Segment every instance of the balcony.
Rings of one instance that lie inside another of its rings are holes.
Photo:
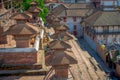
[[[108,30],[101,32],[96,32],[95,30],[95,34],[99,35],[108,34],[120,34],[120,31],[110,31],[110,32]]]

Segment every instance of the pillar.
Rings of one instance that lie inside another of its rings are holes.
[[[16,37],[15,35],[16,47],[19,48],[23,48],[30,47],[30,41],[28,37],[18,37],[20,36]]]
[[[68,78],[68,73],[69,65],[57,65],[55,66],[54,66],[56,79],[57,77],[58,79],[61,78]]]
[[[116,63],[116,76],[120,78],[120,64],[118,63]]]

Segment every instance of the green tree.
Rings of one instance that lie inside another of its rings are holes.
[[[42,9],[42,12],[39,13],[39,17],[41,17],[42,18],[44,22],[46,22],[46,18],[45,20],[48,10],[45,6],[44,4],[44,0],[36,0],[38,3],[38,7]],[[28,9],[30,6],[30,2],[33,0],[23,0],[22,7],[22,8],[24,11]]]

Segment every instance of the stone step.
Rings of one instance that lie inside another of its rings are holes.
[[[47,71],[43,69],[34,69],[32,70],[25,69],[21,70],[1,70],[0,72],[0,76],[14,76],[12,75],[16,76],[21,75],[23,76],[28,75],[46,75],[48,71]]]
[[[42,64],[32,64],[22,65],[24,64],[20,65],[4,65],[6,64],[0,66],[0,70],[16,70],[20,69],[18,70],[25,69],[41,69],[42,68]]]

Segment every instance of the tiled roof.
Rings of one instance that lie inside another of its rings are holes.
[[[84,17],[89,15],[92,14],[93,10],[94,9],[79,9],[81,10],[78,9],[74,10],[70,9],[72,10],[66,10],[67,17],[68,16],[77,16]]]
[[[14,35],[18,35],[31,34],[29,35],[33,34],[37,34],[39,31],[38,27],[31,25],[33,24],[27,23],[22,23],[24,24],[20,23],[22,24],[16,24],[12,26],[10,26],[10,28],[2,34],[6,35],[10,35],[9,34]]]
[[[27,11],[23,12],[27,15],[31,18],[32,18],[32,13],[31,13]]]
[[[97,11],[97,12],[85,19],[83,20],[90,25],[97,26],[111,25],[120,25],[120,20],[119,16],[120,18],[120,13],[116,11]]]
[[[49,43],[49,48],[54,50],[59,49],[66,49],[71,48],[71,46],[65,42],[63,41],[57,40],[53,40],[53,41]]]
[[[48,23],[49,22],[54,21],[52,22],[59,21],[57,22],[61,21],[61,18],[58,17],[52,14],[48,14],[46,19]]]
[[[53,12],[55,16],[56,15],[60,17],[73,16],[78,16],[83,17],[88,16],[93,13],[94,9],[94,6],[91,4],[86,4],[81,3],[77,4],[67,4],[67,8],[65,5],[66,4],[62,4],[55,8],[52,12],[52,14]]]
[[[48,54],[45,59],[45,64],[49,66],[54,65],[58,65],[71,64],[77,64],[77,61],[72,51],[54,51],[53,54]]]
[[[63,41],[67,41],[74,38],[72,36],[70,33],[66,32],[65,33],[61,34],[63,33],[56,33],[51,36],[51,38],[56,39],[62,38],[60,39]]]
[[[37,2],[35,1],[33,1],[29,4],[32,5],[37,5]]]
[[[60,24],[57,26],[53,28],[56,30],[61,31],[65,30],[69,30],[68,26]]]
[[[28,10],[30,12],[37,12],[38,13],[42,11],[41,9],[36,6],[30,6]]]
[[[70,4],[68,8],[69,9],[81,9],[79,8],[83,9],[86,8],[84,9],[88,8],[91,9],[89,8],[93,8],[95,7],[91,4],[83,3],[78,3],[74,4]]]
[[[12,19],[19,20],[20,19],[25,20],[26,19],[30,19],[30,16],[29,16],[24,13],[16,13],[12,15],[11,18]]]
[[[59,14],[64,10],[67,8],[62,4],[59,5],[55,8],[52,10],[52,12],[54,15],[58,15]]]

